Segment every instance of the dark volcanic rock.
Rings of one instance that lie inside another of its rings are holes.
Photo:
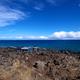
[[[0,48],[0,80],[80,80],[80,56],[79,52],[77,55],[77,53],[73,54],[74,52],[73,53],[69,51],[63,52],[64,51],[59,52],[47,49],[37,49],[37,51],[35,50],[31,52],[27,51],[28,50],[23,50],[15,48]]]

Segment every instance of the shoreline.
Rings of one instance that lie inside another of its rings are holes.
[[[13,46],[1,46],[0,49],[9,49],[7,48],[12,49],[18,50],[16,49],[27,51],[30,49],[31,49],[33,53],[34,49],[36,49],[36,51],[42,49],[45,51],[47,50],[55,52],[59,52],[66,53],[66,52],[70,53],[74,53],[78,54],[76,53],[80,54],[80,51],[68,49],[61,49],[49,48],[42,47],[34,46],[33,47],[29,46],[23,46],[19,47]]]
[[[3,41],[4,40],[0,41],[0,47],[12,47],[10,46],[17,47],[37,47],[44,48],[48,48],[56,50],[67,50],[76,52],[80,52],[80,47],[79,49],[80,45],[80,39],[79,41],[71,40],[73,41],[69,40],[63,40],[65,41],[61,40],[45,40],[47,41],[41,40],[19,40],[21,41],[15,40],[5,40]]]

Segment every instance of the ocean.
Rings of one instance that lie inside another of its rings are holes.
[[[12,47],[10,46],[19,47],[35,47],[48,48],[60,50],[65,50],[63,49],[67,50],[78,51],[80,51],[80,40],[0,40],[0,47]]]

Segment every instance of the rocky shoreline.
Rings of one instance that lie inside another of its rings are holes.
[[[8,47],[6,48],[0,48],[0,80],[80,80],[80,52],[65,51],[65,50],[58,51],[44,48],[33,47],[35,48],[28,47],[18,48],[12,47]]]

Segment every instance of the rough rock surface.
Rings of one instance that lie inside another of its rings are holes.
[[[42,50],[42,53],[40,50],[37,52],[33,51],[32,53],[27,52],[27,51],[18,49],[10,48],[0,48],[0,80],[80,80],[80,53],[76,54],[78,53],[73,54],[72,52],[70,53],[69,51],[68,53],[64,52],[64,53],[59,51],[59,52],[49,50],[45,49],[47,50]]]

